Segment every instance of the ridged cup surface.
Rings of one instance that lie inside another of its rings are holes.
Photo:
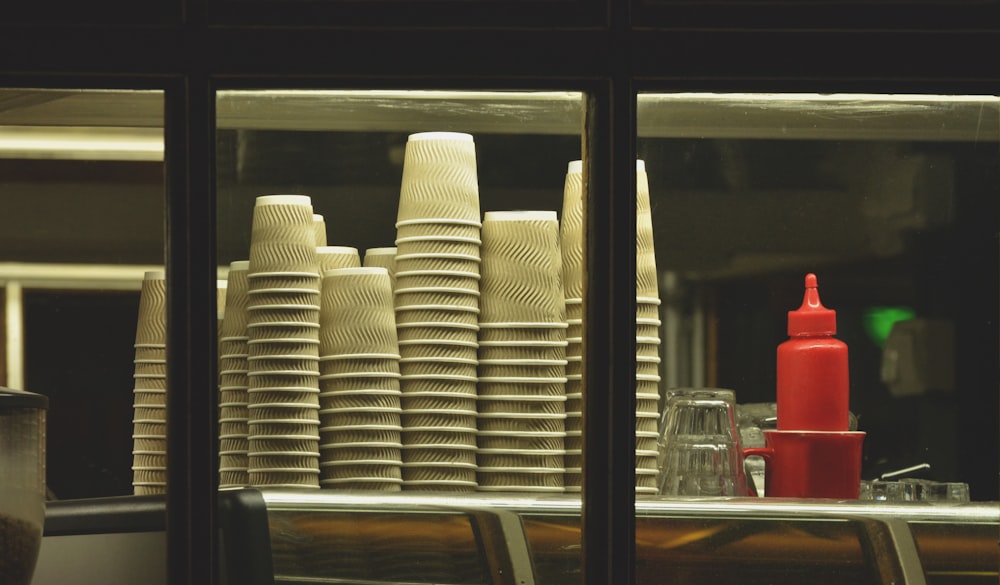
[[[582,195],[582,172],[570,170],[565,177],[561,220],[560,225],[560,239],[563,269],[563,280],[566,297],[581,297],[583,292],[584,256],[584,244],[583,240],[584,226]]]
[[[147,272],[141,285],[139,307],[135,341],[136,345],[156,344],[165,346],[166,342],[166,279],[160,271]]]
[[[402,221],[426,218],[447,218],[479,221],[480,216],[479,195],[475,146],[473,140],[446,138],[423,140],[408,140],[405,151],[397,221]]]
[[[562,263],[557,222],[553,220],[536,219],[531,214],[522,219],[507,220],[508,215],[492,212],[487,214],[483,227],[481,298],[481,322],[556,322],[565,320],[565,302],[562,279]]]

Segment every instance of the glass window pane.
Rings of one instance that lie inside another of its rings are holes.
[[[816,273],[823,304],[836,311],[836,337],[848,345],[849,375],[838,388],[850,394],[842,430],[864,430],[862,479],[910,480],[898,493],[933,493],[937,487],[917,481],[966,483],[973,500],[995,499],[997,489],[995,359],[997,347],[997,225],[1000,178],[998,100],[992,96],[756,94],[642,94],[638,101],[638,157],[644,159],[650,186],[657,263],[664,289],[663,387],[723,387],[734,391],[746,444],[763,446],[762,428],[784,431],[805,430],[792,423],[794,396],[782,405],[781,388],[789,388],[788,378],[779,379],[775,349],[788,338],[788,313],[802,305],[805,274]],[[762,462],[750,459],[757,487],[764,488]]]
[[[333,495],[353,488],[416,493],[550,494],[579,489],[579,416],[567,419],[567,410],[579,409],[581,324],[567,320],[560,227],[569,165],[581,157],[583,94],[574,92],[328,91],[229,91],[218,93],[218,222],[220,271],[229,268],[229,285],[221,332],[222,484],[265,486],[294,481]],[[367,578],[392,566],[321,564],[280,544],[282,575],[298,578]],[[454,575],[458,567],[443,554],[444,565],[415,563],[407,579],[417,582],[442,579],[441,566]],[[378,272],[374,251],[394,247],[393,279]],[[426,518],[426,522],[468,531],[467,517]],[[472,561],[455,582],[481,582],[482,564]],[[305,424],[276,426],[283,413],[296,411]],[[583,232],[577,227],[574,248],[582,258]],[[583,212],[578,167],[575,209]],[[576,351],[575,374],[567,377],[569,353]],[[300,442],[281,442],[287,431],[296,429]],[[275,194],[305,195],[305,199],[268,199]],[[378,529],[368,515],[351,520]],[[311,231],[315,214],[323,222],[320,231]],[[276,471],[294,463],[297,475]],[[266,465],[260,450],[276,454]],[[298,459],[280,450],[301,449]],[[234,292],[245,287],[241,306]],[[350,546],[369,546],[361,538]]]
[[[145,271],[164,268],[163,94],[159,91],[122,91],[9,89],[0,91],[0,225],[0,282],[5,290],[4,385],[47,395],[50,402],[48,417],[48,482],[51,492],[60,499],[132,494],[132,430],[134,348],[140,287]]]

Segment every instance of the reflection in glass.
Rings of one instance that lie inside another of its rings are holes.
[[[996,396],[992,364],[997,352],[997,233],[1000,196],[1000,101],[992,96],[761,94],[641,94],[638,99],[638,156],[645,160],[651,191],[658,264],[665,288],[664,386],[708,385],[734,388],[738,403],[766,403],[775,401],[775,347],[786,339],[786,312],[800,306],[802,275],[814,271],[822,282],[824,303],[838,311],[838,336],[850,347],[851,411],[859,417],[859,430],[867,431],[863,477],[874,480],[884,473],[929,463],[924,479],[969,483],[973,500],[996,498]],[[901,307],[913,312],[913,318],[894,322],[883,349],[871,334],[872,316],[882,307]]]
[[[45,394],[50,402],[48,433],[48,482],[51,493],[60,498],[124,495],[131,493],[131,443],[133,351],[139,288],[145,271],[164,265],[163,93],[158,91],[7,89],[0,91],[0,283],[6,291],[3,344],[7,363],[0,384]]]

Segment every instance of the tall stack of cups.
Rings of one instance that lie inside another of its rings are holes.
[[[391,282],[385,268],[352,267],[325,271],[322,283],[320,323],[320,485],[325,488],[343,488],[397,491],[401,489],[401,418],[399,358]]]
[[[249,484],[256,487],[319,487],[319,342],[320,280],[316,255],[317,239],[310,197],[299,195],[258,196],[254,207],[248,271],[249,294],[247,328],[248,332]]]
[[[136,495],[166,493],[166,395],[167,391],[166,314],[166,281],[164,271],[150,271],[145,273],[140,292],[140,299],[134,349],[133,444],[133,490]]]
[[[659,297],[648,182],[644,161],[639,160],[636,165],[637,177],[636,303],[636,491],[640,494],[656,494],[656,442],[659,413],[659,352],[660,340]],[[563,218],[560,226],[568,327],[567,338],[567,470],[566,481],[567,491],[579,492],[582,480],[582,405],[584,398],[582,383],[583,275],[583,215],[581,161],[574,161],[569,164],[564,187]]]
[[[475,144],[471,135],[446,131],[412,134],[406,146],[397,222],[395,269],[395,312],[399,343],[402,399],[403,489],[411,490],[475,491],[476,487],[476,406],[481,226]]]
[[[479,491],[562,492],[564,483],[565,389],[566,314],[562,278],[558,220],[555,211],[499,211],[485,213],[482,231],[481,319],[479,324],[478,473]]]
[[[565,484],[566,491],[579,493],[582,483],[582,414],[583,392],[582,370],[583,340],[584,248],[584,225],[582,191],[582,160],[569,162],[564,186],[562,217],[560,224],[560,242],[562,258],[563,280],[567,318],[566,379],[566,416],[565,463],[566,467]]]
[[[231,263],[227,279],[226,298],[226,309],[220,325],[219,348],[220,369],[219,400],[219,488],[237,488],[249,485],[248,470],[249,436],[248,425],[249,415],[248,404],[249,338],[247,334],[247,309],[249,302],[248,287],[249,261],[236,261]]]
[[[636,169],[637,195],[636,292],[636,490],[638,494],[658,494],[657,476],[658,472],[657,457],[658,453],[659,389],[661,378],[659,374],[661,338],[659,308],[661,303],[658,286],[659,276],[656,265],[648,179],[644,161],[638,159]]]

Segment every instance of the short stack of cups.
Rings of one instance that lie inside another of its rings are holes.
[[[133,442],[133,490],[135,495],[162,494],[166,492],[166,458],[167,454],[166,425],[167,362],[166,343],[166,281],[164,271],[150,271],[145,273],[140,292],[140,299],[134,349]]]
[[[565,300],[568,328],[566,334],[566,416],[565,463],[566,467],[565,488],[567,492],[579,492],[582,485],[582,419],[583,385],[582,376],[583,332],[584,254],[584,227],[582,189],[582,160],[569,162],[564,184],[562,218],[559,226]]]
[[[249,485],[248,471],[249,435],[248,425],[249,415],[248,404],[249,338],[247,334],[247,308],[249,304],[248,261],[235,261],[230,264],[226,290],[226,309],[220,325],[219,348],[220,371],[219,396],[219,487],[223,489],[243,487]]]
[[[657,442],[660,413],[659,409],[660,385],[661,378],[659,373],[661,340],[659,311],[660,301],[658,285],[659,276],[656,265],[648,179],[644,161],[638,160],[636,164],[637,204],[636,279],[636,486],[637,494],[656,494],[658,490]]]
[[[476,490],[476,405],[481,225],[475,147],[472,135],[444,132],[411,134],[406,147],[397,221],[395,268],[395,315],[399,341],[403,419],[403,488],[407,490],[468,491]]]
[[[254,487],[319,487],[319,343],[320,281],[316,256],[316,230],[309,197],[300,195],[258,196],[254,210],[248,271],[248,291],[247,324],[248,338],[249,484]]]
[[[322,281],[320,325],[320,483],[323,488],[399,491],[402,485],[400,376],[398,347],[391,284],[387,270],[377,267],[352,267],[325,271]]]
[[[479,339],[478,458],[479,491],[562,493],[564,488],[565,422],[566,315],[562,278],[558,222],[554,211],[498,211],[485,213],[482,231],[482,246],[481,315]]]

